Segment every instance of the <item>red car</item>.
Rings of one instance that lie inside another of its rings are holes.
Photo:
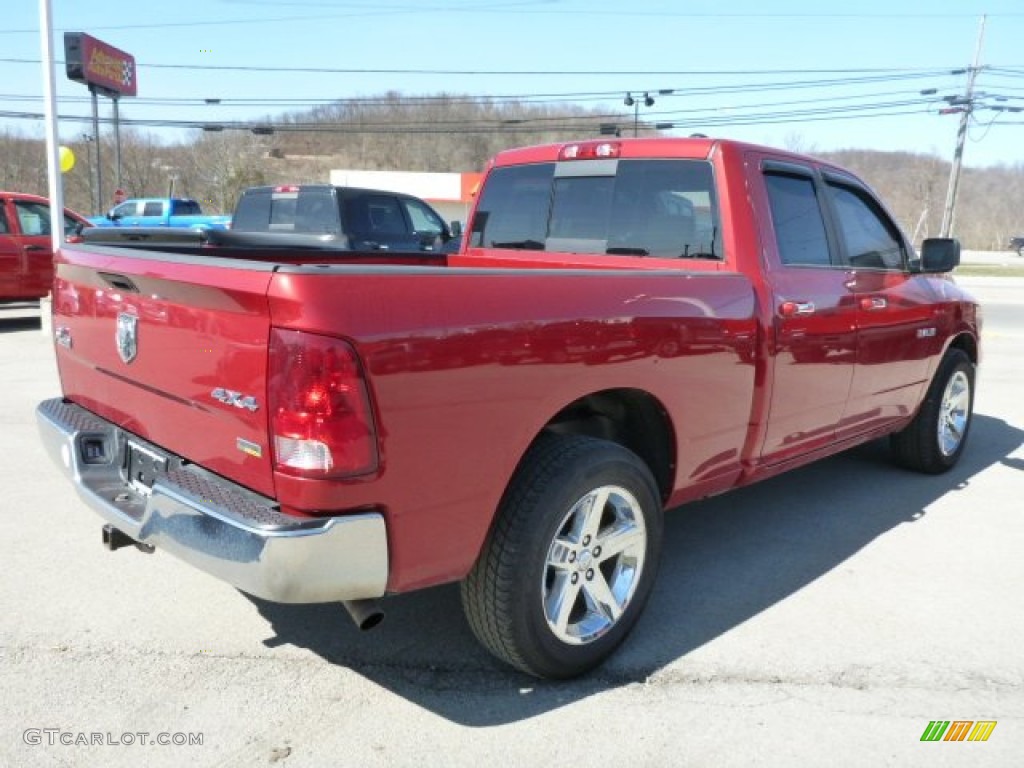
[[[53,279],[53,254],[52,250],[50,206],[46,198],[30,194],[0,191],[0,301],[40,299],[50,292]],[[92,225],[81,215],[65,207],[63,227],[66,235],[72,234],[79,226],[88,227]]]

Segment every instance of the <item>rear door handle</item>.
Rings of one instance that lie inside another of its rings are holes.
[[[883,297],[865,297],[860,300],[860,308],[864,311],[877,311],[886,309],[888,305],[887,300]]]
[[[779,312],[784,317],[805,316],[814,314],[816,308],[813,302],[807,302],[785,301],[780,305]]]

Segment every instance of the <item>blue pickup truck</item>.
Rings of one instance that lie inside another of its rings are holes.
[[[133,198],[120,203],[102,216],[90,217],[89,221],[96,227],[173,227],[199,229],[227,229],[230,225],[231,215],[208,215],[203,213],[198,202],[188,198]]]

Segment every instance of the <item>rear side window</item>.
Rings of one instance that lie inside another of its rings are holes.
[[[157,217],[163,215],[164,205],[162,202],[156,201],[149,201],[144,204],[143,216]]]
[[[894,225],[862,190],[829,181],[827,185],[839,227],[840,235],[850,266],[879,269],[901,270],[905,262],[905,249]]]
[[[832,263],[824,221],[814,182],[811,177],[778,173],[766,173],[765,178],[780,261],[787,265],[807,265],[826,266]]]
[[[717,202],[711,165],[703,160],[637,160],[578,162],[498,168],[489,175],[473,224],[472,245],[556,251],[679,258],[721,258],[721,245]]]
[[[401,236],[410,233],[398,201],[393,195],[359,195],[346,199],[345,207],[346,230],[355,237],[370,239]]]
[[[181,200],[172,200],[171,204],[172,208],[172,215],[178,216],[201,215],[201,210],[199,205],[196,201],[180,199]]]

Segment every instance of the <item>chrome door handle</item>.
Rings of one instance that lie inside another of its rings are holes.
[[[814,314],[816,308],[813,302],[804,302],[784,301],[780,307],[780,314],[784,317],[805,316]]]
[[[860,308],[864,311],[876,311],[886,309],[888,305],[887,300],[883,297],[865,297],[860,300]]]

